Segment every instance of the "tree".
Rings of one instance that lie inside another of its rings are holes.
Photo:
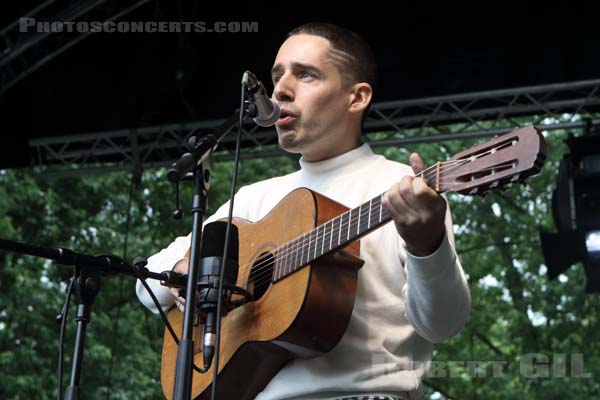
[[[426,398],[540,399],[581,397],[590,399],[600,391],[593,375],[600,365],[598,357],[600,328],[595,311],[599,305],[598,298],[584,293],[585,276],[581,268],[573,268],[565,272],[559,281],[547,282],[538,235],[538,228],[552,229],[549,207],[558,161],[564,152],[563,133],[548,134],[549,158],[541,174],[529,180],[530,192],[515,186],[513,196],[495,193],[487,199],[449,194],[448,198],[452,209],[458,250],[469,280],[473,307],[467,326],[457,337],[435,347],[434,364],[426,380]],[[170,218],[174,206],[174,188],[166,179],[164,170],[146,170],[138,183],[126,172],[40,182],[34,178],[36,170],[0,171],[0,237],[44,246],[63,247],[90,254],[113,253],[131,260],[136,256],[150,255],[167,245],[175,236],[188,234],[191,224],[189,212],[180,223]],[[27,256],[0,251],[0,397],[15,399],[50,399],[56,397],[56,371],[59,327],[55,319],[60,310],[72,269]],[[94,304],[87,338],[82,377],[82,399],[136,399],[163,398],[160,382],[160,355],[164,330],[159,318],[142,307],[133,291],[134,281],[127,277],[103,277],[102,289]],[[298,166],[294,158],[273,158],[242,162],[238,186],[294,170]],[[416,145],[408,149],[375,149],[391,158],[407,163],[409,151],[419,151],[427,163],[442,160],[471,144],[466,140],[433,145]],[[218,163],[213,166],[213,182],[209,197],[209,214],[229,196],[230,163]],[[69,371],[75,331],[72,306],[65,349],[65,372]],[[182,192],[183,210],[189,209],[191,188],[185,183]]]

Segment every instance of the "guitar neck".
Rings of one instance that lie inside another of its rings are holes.
[[[435,163],[417,175],[423,178],[432,189],[439,193],[451,191],[463,194],[482,194],[488,191],[524,179],[539,172],[546,157],[546,143],[539,130],[533,126],[527,126],[471,147],[456,154],[449,160]],[[302,235],[284,244],[273,251],[275,262],[273,273],[273,282],[280,280],[325,254],[339,249],[390,221],[392,216],[382,207],[383,193],[355,208],[348,211]]]
[[[330,220],[316,227],[312,230],[286,243],[274,250],[275,264],[273,275],[273,282],[280,280],[293,273],[311,262],[328,253],[341,249],[351,242],[358,239],[385,224],[391,220],[391,216],[381,203],[385,192],[356,207],[349,210]],[[428,184],[439,192],[439,174],[431,173],[424,176]],[[435,169],[435,165],[425,170],[426,172]],[[423,177],[423,173],[416,175]]]

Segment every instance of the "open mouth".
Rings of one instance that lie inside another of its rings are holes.
[[[281,109],[280,117],[276,123],[277,126],[284,126],[294,122],[297,119],[297,115],[293,113],[286,109]]]

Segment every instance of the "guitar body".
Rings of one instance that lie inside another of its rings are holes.
[[[221,399],[253,399],[291,358],[317,356],[330,350],[338,343],[345,331],[353,309],[358,271],[364,262],[358,258],[360,241],[354,241],[340,251],[320,257],[309,265],[274,283],[270,282],[255,300],[232,310],[222,318],[217,396]],[[239,269],[237,285],[252,292],[254,283],[250,277],[251,267],[259,257],[346,211],[346,207],[306,188],[299,188],[290,193],[267,215],[259,222],[254,223],[234,218],[239,234]],[[165,331],[161,369],[161,379],[164,393],[169,400],[172,396],[177,353],[177,345]],[[204,374],[193,371],[192,399],[209,399],[211,390],[214,361],[209,371]],[[199,324],[194,331],[195,354],[194,361],[200,367],[203,363],[201,349],[203,327]],[[167,315],[176,332],[182,332],[183,315],[173,308]]]

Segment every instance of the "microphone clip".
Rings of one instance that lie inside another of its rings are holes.
[[[246,111],[253,119],[256,124],[262,127],[269,127],[275,124],[279,118],[281,111],[279,105],[268,96],[264,86],[251,71],[246,71],[243,76],[242,83],[249,100],[245,102],[247,107]]]
[[[263,84],[257,78],[253,73],[249,71],[245,71],[243,78],[243,82],[247,92],[251,96],[252,96],[260,91],[265,91]]]

